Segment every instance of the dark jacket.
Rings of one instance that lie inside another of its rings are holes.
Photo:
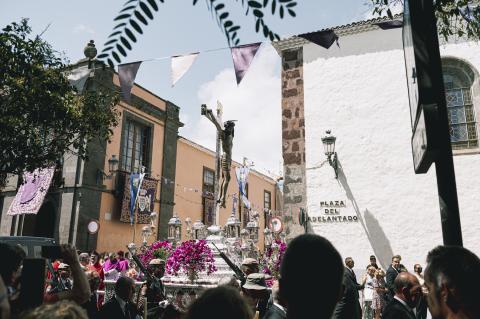
[[[387,305],[384,310],[382,314],[382,319],[416,319],[415,314],[414,316],[413,310],[409,309],[397,300],[396,299],[392,299]]]
[[[286,312],[284,311],[274,304],[273,304],[266,313],[263,319],[286,319]]]
[[[345,268],[344,273],[343,280],[344,290],[344,294],[341,299],[337,304],[332,319],[361,319],[361,308],[359,302],[359,295],[358,291],[364,287],[357,283],[355,276],[350,269]]]
[[[99,312],[98,317],[100,319],[108,319],[112,318],[119,319],[134,319],[138,313],[135,306],[131,302],[127,303],[127,312],[128,313],[124,314],[118,302],[115,297],[112,297],[107,303],[103,305]]]
[[[387,302],[392,300],[394,295],[395,295],[394,281],[397,276],[400,272],[395,269],[394,269],[392,265],[390,265],[386,273],[386,288],[388,289],[388,293],[386,295]]]

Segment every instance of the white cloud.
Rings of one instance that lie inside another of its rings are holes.
[[[224,108],[223,113],[223,121],[230,120],[236,120],[233,154],[235,160],[240,162],[244,156],[255,163],[255,169],[264,172],[269,171],[278,173],[281,159],[281,82],[279,76],[279,65],[280,59],[271,45],[264,45],[258,53],[240,85],[237,87],[233,68],[225,69],[218,73],[213,80],[203,84],[198,91],[198,97],[201,103],[207,104],[209,108],[216,110],[217,100],[221,102]],[[211,149],[215,149],[215,130],[213,124],[203,117],[198,121],[190,125],[186,135],[194,141]]]
[[[91,28],[83,24],[79,24],[75,26],[73,30],[73,33],[77,34],[80,33],[95,34],[95,31]]]

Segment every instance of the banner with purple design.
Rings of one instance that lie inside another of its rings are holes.
[[[329,49],[334,42],[336,41],[338,46],[338,37],[333,30],[325,30],[323,31],[319,31],[310,33],[306,33],[298,35],[298,36],[318,45],[324,47],[325,49]]]
[[[49,167],[51,168],[37,169],[33,172],[26,172],[23,176],[24,184],[21,185],[17,193],[8,210],[7,215],[12,216],[26,214],[37,214],[42,205],[51,183],[55,171],[55,167]]]
[[[237,85],[240,83],[248,70],[250,65],[258,50],[261,44],[262,43],[254,43],[252,44],[244,45],[231,48],[231,52],[237,81]]]

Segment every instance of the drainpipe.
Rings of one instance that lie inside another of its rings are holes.
[[[68,242],[73,245],[75,245],[74,241],[76,239],[74,235],[75,231],[77,216],[77,205],[79,197],[79,193],[78,186],[80,182],[80,177],[82,164],[82,160],[80,156],[78,156],[77,159],[76,171],[74,188],[72,204],[70,224],[69,235]]]

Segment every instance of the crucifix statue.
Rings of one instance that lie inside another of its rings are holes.
[[[230,174],[232,158],[232,151],[235,121],[226,121],[222,126],[221,121],[221,105],[218,101],[219,107],[218,111],[218,116],[214,115],[211,109],[208,109],[204,103],[201,107],[201,114],[205,116],[214,124],[217,129],[217,174],[216,181],[218,181],[219,171],[221,169],[222,179],[219,192],[215,195],[219,198],[215,198],[222,208],[226,208],[226,202],[228,185],[231,178]],[[220,154],[219,144],[221,144],[222,154],[220,159]]]

